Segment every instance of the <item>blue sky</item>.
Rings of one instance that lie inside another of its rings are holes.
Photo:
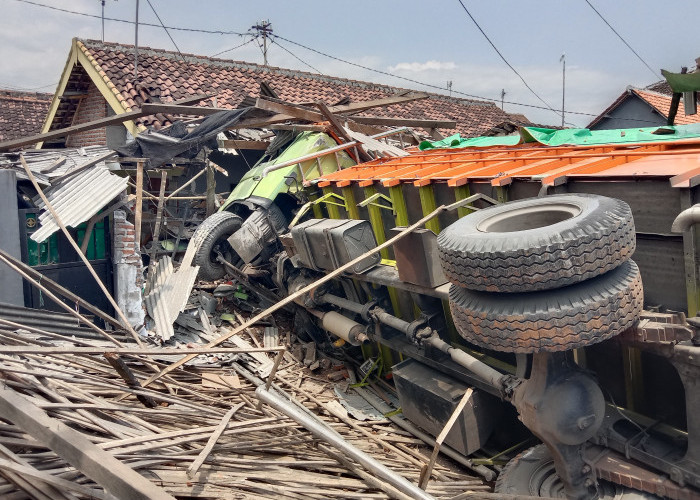
[[[260,20],[269,20],[277,38],[267,51],[270,65],[430,91],[449,93],[357,67],[303,48],[294,42],[346,61],[443,88],[451,81],[454,96],[459,92],[499,100],[503,88],[508,102],[545,106],[502,61],[456,0],[429,2],[401,0],[338,2],[298,1],[149,0],[167,26],[244,33]],[[700,32],[695,25],[700,16],[700,1],[661,2],[646,0],[589,1],[655,71],[657,77],[617,37],[584,0],[486,1],[462,1],[502,54],[542,99],[555,109],[561,109],[562,89],[561,53],[566,53],[566,110],[588,114],[567,114],[566,122],[583,127],[630,85],[642,87],[660,79],[659,68],[679,71],[681,66],[693,68],[700,53]],[[0,86],[52,92],[65,63],[72,37],[101,39],[101,19],[61,12],[15,0],[0,0],[0,9],[4,26],[0,36]],[[237,46],[251,38],[232,34],[214,34],[174,30],[170,33],[182,52],[209,55]],[[162,28],[140,26],[138,44],[175,51],[173,44]],[[39,3],[98,16],[101,11],[100,0],[35,0]],[[561,124],[560,115],[550,110],[505,103],[505,111],[523,113],[536,123]],[[106,0],[105,17],[134,20],[136,0]],[[134,43],[133,24],[105,21],[105,40]],[[261,51],[254,41],[219,57],[262,63]],[[140,21],[159,24],[147,0],[140,0]]]

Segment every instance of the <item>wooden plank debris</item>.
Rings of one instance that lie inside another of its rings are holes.
[[[224,431],[229,422],[233,416],[246,403],[240,403],[234,406],[225,414],[220,423],[210,437],[205,446],[201,451],[193,463],[188,467],[187,472],[188,477],[191,478],[195,475],[210,453],[217,441]]]
[[[224,148],[230,149],[249,150],[260,150],[264,151],[269,147],[270,143],[269,141],[243,140],[228,139],[220,142],[219,145]]]
[[[126,465],[93,444],[81,433],[69,427],[59,420],[50,417],[44,412],[12,389],[0,388],[0,415],[20,428],[102,486],[118,498],[126,500],[174,500],[174,497],[155,485]]]

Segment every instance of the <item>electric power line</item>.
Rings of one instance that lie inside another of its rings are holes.
[[[54,87],[59,83],[57,82],[35,87],[23,87],[14,85],[6,84],[0,82],[0,87],[4,89],[12,90],[25,91],[34,91],[45,88],[50,87]]]
[[[600,18],[613,32],[634,54],[654,75],[658,79],[658,74],[651,67],[613,27],[603,16],[591,3],[589,0],[584,0],[589,6]]]
[[[416,80],[366,66],[339,58],[297,42],[288,39],[274,33],[271,38],[278,38],[286,42],[297,46],[331,59],[372,72],[442,91],[450,91],[465,97],[479,100],[504,103],[528,108],[554,111],[558,113],[562,111],[548,107],[512,101],[507,101],[468,93]],[[244,36],[250,34],[232,31],[214,30],[157,25],[158,24],[140,22],[140,26],[145,26],[170,29],[170,30],[223,35],[235,35]],[[102,19],[102,16],[60,8],[29,0],[15,0],[15,1],[66,13],[98,19]],[[568,110],[567,114],[597,117],[599,114]],[[212,57],[234,50],[252,42],[256,38],[251,38],[247,42],[213,55]],[[105,20],[124,23],[134,25],[134,21],[124,19],[105,17]],[[40,87],[34,87],[33,89],[45,88],[56,84],[50,84]]]
[[[451,90],[445,87],[424,82],[366,66],[340,58],[291,40],[276,34],[272,38],[279,39],[331,59],[369,71],[413,83],[430,88],[445,91]],[[478,100],[496,102],[501,102],[500,98],[498,99],[482,96],[467,93],[451,88],[453,93]],[[536,105],[504,100],[503,103],[533,108],[536,109],[551,110],[553,108]],[[588,113],[571,111],[567,111],[567,113],[591,116],[599,116],[592,113]],[[554,109],[555,112],[559,113],[562,111]]]
[[[139,22],[139,26],[145,26],[161,28],[165,28],[176,31],[182,31],[204,33],[208,34],[229,35],[245,35],[242,33],[233,31],[213,30],[199,29],[195,28],[164,26],[158,24]],[[99,19],[102,19],[102,16],[65,9],[29,0],[15,0],[15,1],[66,13],[87,17]],[[105,17],[105,20],[130,24],[135,24],[135,21],[124,19]]]
[[[235,50],[244,46],[250,43],[255,40],[255,37],[252,37],[252,38],[232,48],[230,48],[212,55],[212,56],[209,57],[216,57],[227,52],[229,52]]]
[[[276,34],[272,38],[279,39],[331,59],[369,71],[413,83],[430,88],[445,91],[450,91],[456,94],[484,101],[501,102],[508,104],[530,108],[557,112],[561,114],[561,110],[554,109],[538,105],[512,101],[506,101],[499,98],[498,99],[466,93],[461,91],[423,82],[366,66],[340,58],[291,40]],[[586,112],[567,110],[566,113],[584,116],[598,117],[600,114]],[[615,118],[621,120],[650,123],[654,125],[658,123],[648,120],[641,120],[630,118]]]
[[[285,47],[278,42],[279,41],[272,40],[272,43],[274,43],[300,62],[313,70],[318,73],[318,74],[323,76],[324,74],[319,70],[310,64],[301,59]]]
[[[557,112],[545,100],[536,93],[517,70],[510,64],[484,31],[479,24],[466,7],[462,0],[458,0],[458,1],[468,16],[501,59],[521,80],[528,90],[551,110]]]
[[[160,24],[163,28],[168,36],[175,47],[178,53],[183,61],[185,60],[178,46],[171,35],[167,28],[162,21],[160,17],[153,6],[150,0],[146,0],[158,20]]]

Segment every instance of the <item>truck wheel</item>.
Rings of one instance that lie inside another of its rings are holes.
[[[499,292],[523,292],[557,288],[585,280],[612,270],[630,257],[635,249],[635,229],[630,207],[621,200],[589,194],[565,194],[512,202],[492,207],[467,215],[442,231],[438,238],[439,254],[443,269],[449,280],[456,285],[476,290]]]
[[[239,259],[226,239],[242,226],[242,218],[232,213],[224,211],[215,213],[206,219],[196,230],[189,244],[195,246],[193,261],[193,265],[200,266],[198,278],[202,280],[211,281],[222,278],[225,274],[226,270],[224,266],[216,260],[218,250],[230,262],[236,265]]]
[[[614,270],[586,281],[555,290],[512,294],[473,291],[452,285],[449,293],[450,307],[457,330],[467,341],[493,350],[520,353],[563,351],[601,342],[633,326],[643,309],[643,291],[641,278],[636,264],[629,260]]]
[[[500,473],[495,486],[495,492],[502,494],[557,498],[566,498],[563,485],[556,472],[553,460],[546,446],[542,444],[537,446],[530,448],[509,461]],[[599,500],[661,500],[660,498],[652,494],[631,489],[605,481],[599,481]]]

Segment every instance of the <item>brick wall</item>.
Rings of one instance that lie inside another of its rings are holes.
[[[78,108],[71,124],[75,125],[107,117],[107,102],[92,81],[88,90],[87,96],[80,101]],[[102,128],[95,129],[71,135],[67,138],[66,147],[82,147],[92,145],[106,145],[106,130],[103,126]]]
[[[113,264],[140,264],[141,260],[140,255],[136,253],[135,236],[134,224],[126,220],[126,212],[120,210],[116,210],[113,215],[114,232],[113,235]]]
[[[142,293],[144,283],[143,268],[140,256],[136,251],[134,225],[127,221],[125,212],[117,209],[113,214],[113,264],[115,284],[115,298],[119,307],[124,313],[129,323],[138,330],[143,326],[145,319],[145,312]]]

